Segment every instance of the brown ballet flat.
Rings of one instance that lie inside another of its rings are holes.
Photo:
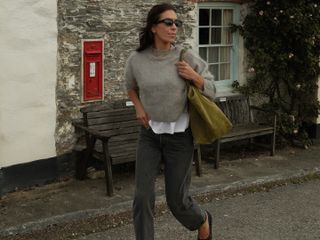
[[[211,214],[207,211],[206,212],[207,216],[209,225],[209,236],[207,238],[203,239],[198,238],[198,240],[212,240],[212,218]]]

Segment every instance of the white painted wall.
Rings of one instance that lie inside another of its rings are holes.
[[[57,34],[57,2],[53,0],[0,0],[0,7],[0,126],[0,168],[12,165],[55,156],[56,155],[54,134],[56,114],[55,96],[56,74]]]

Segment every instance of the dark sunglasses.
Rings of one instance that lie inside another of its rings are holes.
[[[157,24],[162,23],[163,23],[168,26],[172,26],[174,23],[176,27],[181,27],[183,23],[182,21],[177,19],[175,20],[167,18],[165,19],[159,20],[157,23]]]

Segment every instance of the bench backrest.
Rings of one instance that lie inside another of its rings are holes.
[[[114,129],[135,127],[139,125],[136,118],[135,110],[133,106],[126,106],[123,104],[112,104],[105,103],[103,104],[91,105],[80,110],[83,114],[84,124],[88,127],[95,130],[100,131],[106,131]]]
[[[237,96],[220,97],[216,98],[215,101],[216,103],[234,125],[239,125],[251,123],[252,117],[250,111],[249,99],[245,96],[241,95],[235,95]]]

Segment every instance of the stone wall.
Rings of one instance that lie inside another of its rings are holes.
[[[79,108],[85,105],[81,100],[81,39],[95,39],[99,38],[104,39],[105,46],[104,53],[104,71],[105,101],[108,102],[121,99],[126,97],[124,86],[124,68],[126,60],[131,51],[135,49],[138,45],[138,36],[139,30],[142,26],[147,13],[152,6],[163,1],[159,1],[151,0],[146,3],[145,1],[120,0],[116,1],[106,0],[76,0],[72,1],[64,0],[58,0],[58,52],[57,85],[56,89],[57,99],[57,122],[55,135],[56,139],[56,147],[58,155],[71,151],[76,139],[73,128],[71,124],[71,119],[79,116]],[[170,1],[177,7],[178,15],[185,23],[183,29],[179,34],[178,41],[192,46],[195,42],[194,36],[196,16],[195,7],[194,3],[180,0]]]

